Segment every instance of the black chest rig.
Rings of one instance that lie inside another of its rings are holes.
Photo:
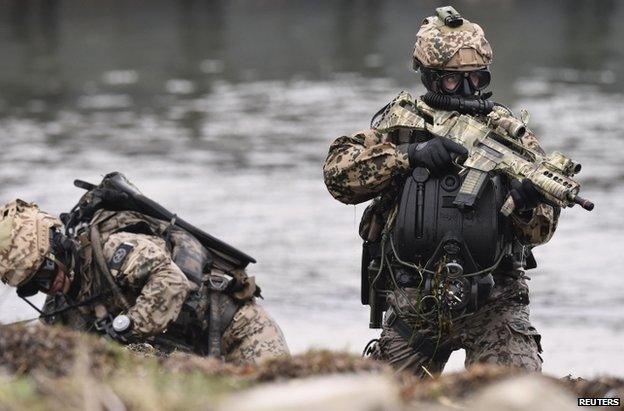
[[[370,328],[381,328],[383,311],[397,304],[396,290],[415,290],[418,300],[416,316],[426,312],[434,318],[442,311],[451,318],[476,311],[487,299],[493,287],[497,274],[525,266],[525,250],[513,237],[510,220],[499,212],[508,192],[508,181],[500,175],[490,177],[480,195],[478,205],[473,209],[460,210],[453,203],[465,176],[460,176],[455,169],[442,176],[434,176],[425,168],[415,168],[394,185],[392,208],[397,208],[391,228],[387,227],[384,235],[365,237],[362,264],[362,303],[371,306]],[[430,135],[425,131],[395,130],[394,140],[399,144],[430,139]],[[365,213],[364,219],[385,221],[389,218],[388,205],[380,207],[381,200],[377,200]],[[388,203],[388,195],[382,195],[383,202]]]
[[[398,211],[393,229],[388,239],[390,243],[390,262],[397,267],[393,273],[398,287],[423,287],[423,294],[435,297],[423,309],[430,309],[435,301],[455,312],[476,310],[488,296],[494,284],[492,272],[499,264],[503,256],[511,252],[511,238],[509,224],[499,211],[507,195],[507,188],[499,175],[490,179],[481,196],[478,207],[472,210],[460,210],[452,204],[461,184],[461,177],[454,173],[438,177],[431,176],[426,168],[415,168],[405,182],[400,197]],[[414,267],[422,267],[422,272]]]

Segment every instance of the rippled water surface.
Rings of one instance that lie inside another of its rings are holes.
[[[359,304],[359,241],[356,231],[363,206],[345,206],[332,199],[322,183],[321,166],[332,139],[367,127],[371,115],[402,89],[421,94],[418,77],[408,71],[409,54],[417,22],[434,8],[435,2],[412,6],[399,2],[182,2],[178,4],[154,1],[147,10],[142,2],[119,3],[14,1],[0,3],[0,47],[6,60],[0,68],[0,201],[18,197],[39,203],[43,209],[56,213],[70,209],[81,193],[71,185],[74,178],[95,182],[112,170],[123,171],[143,192],[197,225],[255,256],[260,261],[249,270],[263,287],[266,306],[279,321],[294,352],[313,346],[359,350],[378,332],[367,329],[368,311]],[[624,17],[622,3],[605,1],[612,11],[603,17],[603,8],[589,1],[575,1],[560,7],[541,2],[459,3],[460,12],[482,23],[495,49],[494,88],[496,98],[531,112],[531,123],[547,151],[560,150],[584,165],[580,178],[585,196],[598,204],[592,214],[578,208],[564,210],[555,238],[535,251],[539,266],[531,274],[532,319],[543,335],[545,370],[558,374],[624,373],[624,288],[620,273],[624,208],[622,159],[624,148],[623,28],[614,22]],[[35,313],[7,289],[1,290],[0,317],[4,322],[32,317]],[[461,353],[451,359],[450,369],[461,368]],[[137,18],[150,24],[136,25]]]

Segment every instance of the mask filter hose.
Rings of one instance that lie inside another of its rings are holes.
[[[421,97],[424,102],[432,108],[459,112],[463,114],[481,114],[486,115],[492,111],[496,103],[481,99],[467,99],[454,96],[450,96],[432,92],[428,92],[423,96]]]

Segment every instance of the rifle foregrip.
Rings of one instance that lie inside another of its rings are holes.
[[[583,208],[588,211],[592,211],[594,208],[594,203],[577,195],[574,199],[574,203],[579,205]]]

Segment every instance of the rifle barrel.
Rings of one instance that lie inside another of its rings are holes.
[[[586,210],[588,211],[592,211],[594,207],[594,203],[577,195],[574,199],[574,203],[578,204]]]

